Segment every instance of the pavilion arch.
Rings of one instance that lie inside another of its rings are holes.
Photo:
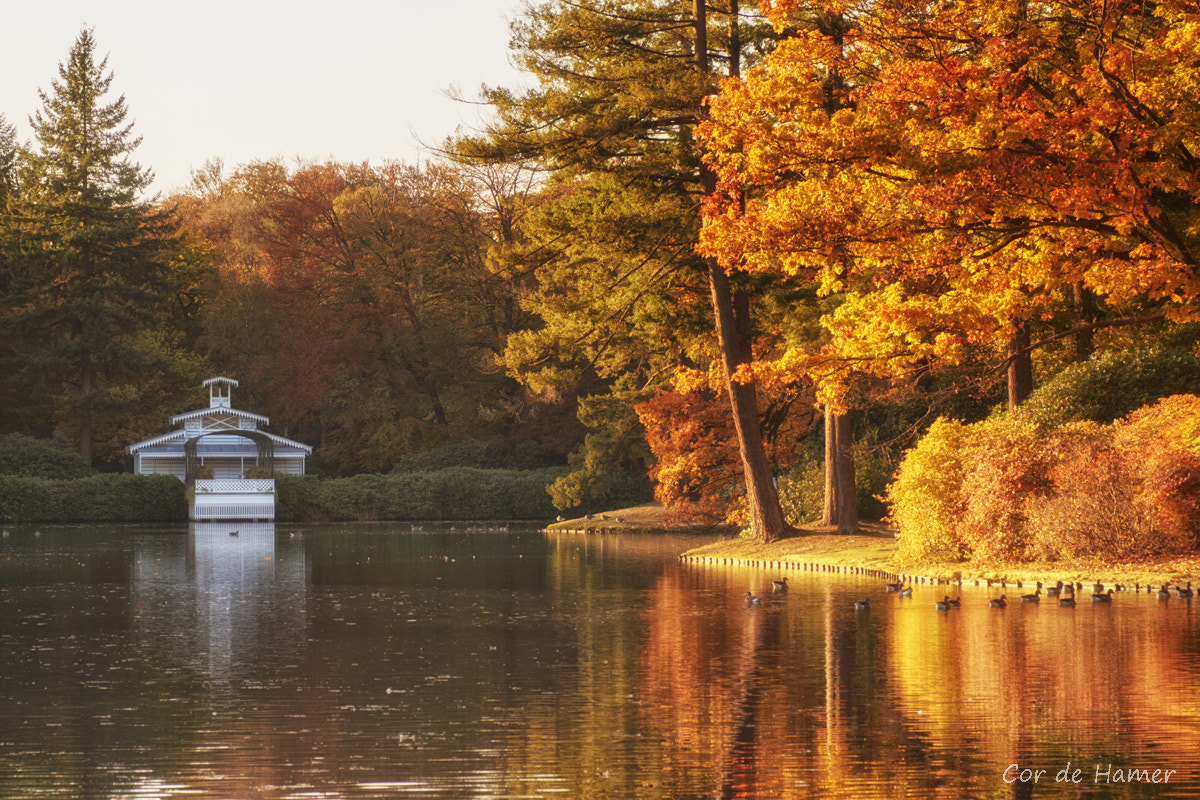
[[[195,482],[200,464],[197,446],[200,440],[210,436],[237,436],[253,440],[257,447],[257,453],[256,462],[258,466],[266,468],[274,477],[274,442],[268,435],[260,431],[240,430],[223,430],[202,434],[189,439],[184,443],[185,459],[185,483],[190,486]]]

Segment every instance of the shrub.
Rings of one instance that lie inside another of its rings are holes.
[[[1051,488],[1050,472],[1053,462],[1045,440],[1032,426],[1011,418],[999,418],[971,425],[971,441],[962,454],[963,474],[961,489],[962,517],[958,524],[958,535],[968,545],[976,561],[1018,561],[1030,559],[1034,545],[1034,533],[1029,523],[1029,507],[1048,494]]]
[[[1200,543],[1200,396],[1169,397],[1110,425],[1076,423],[1041,431],[1018,419],[1006,418],[968,425],[940,419],[905,458],[890,491],[900,560],[907,564],[941,560],[1017,562],[1040,558],[1091,558],[1114,562],[1193,552]]]
[[[1151,555],[1155,548],[1144,545],[1155,539],[1149,520],[1138,514],[1134,500],[1136,479],[1132,465],[1125,461],[1126,455],[1113,446],[1112,427],[1078,426],[1068,445],[1058,447],[1063,456],[1052,471],[1053,491],[1032,509],[1031,525],[1037,533],[1036,557],[1052,560],[1078,558],[1092,555],[1119,560]]]
[[[1052,429],[1073,421],[1091,421],[1108,424],[1164,397],[1180,393],[1200,393],[1200,359],[1187,350],[1171,348],[1146,348],[1138,350],[1099,352],[1086,361],[1069,366],[1034,391],[1021,408],[1019,415],[1041,428]]]
[[[969,428],[956,420],[938,418],[914,448],[907,452],[888,491],[888,498],[891,509],[890,519],[896,529],[897,545],[896,557],[901,564],[909,565],[932,561],[958,561],[970,556],[970,549],[960,536],[959,530],[965,507],[962,495],[964,475],[963,452],[970,442]]]
[[[100,474],[72,480],[58,480],[19,476],[0,476],[0,520],[7,522],[129,522],[182,521],[187,519],[187,504],[184,485],[176,478],[169,476],[141,476],[125,474]]]
[[[322,480],[314,475],[293,476],[289,475],[280,475],[275,478],[276,498],[276,518],[283,520],[327,521],[329,518],[322,509],[319,496]]]
[[[1149,520],[1163,553],[1195,548],[1200,542],[1200,397],[1193,395],[1177,395],[1162,400],[1154,405],[1134,412],[1116,429],[1115,442],[1125,464],[1136,465],[1139,480],[1134,502],[1139,515]]]
[[[65,439],[58,437],[46,439],[40,439],[16,433],[0,436],[0,475],[14,475],[55,479],[77,478],[91,474],[92,470]]]
[[[663,506],[669,523],[711,524],[731,521],[728,516],[741,505],[734,500],[743,494],[740,458],[738,454],[737,441],[727,402],[710,388],[705,387],[690,391],[661,391],[635,407],[644,429],[646,440],[655,460],[650,472],[655,497]]]
[[[310,476],[282,476],[276,480],[278,519],[356,521],[407,520],[552,519],[556,514],[546,487],[563,473],[563,469],[523,470],[497,470],[457,467],[435,471],[361,475],[347,478],[323,480]]]
[[[777,480],[777,489],[781,506],[786,521],[791,525],[799,525],[819,521],[823,515],[825,480],[825,472],[822,460],[807,454]]]

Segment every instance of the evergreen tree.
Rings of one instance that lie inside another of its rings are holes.
[[[685,0],[549,0],[531,6],[514,26],[513,49],[538,86],[521,93],[493,89],[486,94],[498,117],[486,136],[456,143],[460,159],[534,163],[551,175],[548,188],[524,226],[525,246],[503,254],[508,274],[533,274],[536,286],[527,297],[527,308],[545,324],[509,339],[507,366],[532,386],[601,393],[591,380],[632,401],[602,404],[631,413],[632,405],[669,385],[678,366],[706,368],[714,357],[725,363],[749,501],[751,530],[765,540],[780,535],[782,520],[762,444],[752,385],[731,379],[751,333],[748,296],[718,266],[715,272],[694,253],[702,196],[711,189],[701,178],[700,152],[692,137],[705,97],[715,92],[719,77],[709,65],[734,73],[745,42],[751,52],[771,36],[763,25],[741,25],[736,3],[719,15]],[[607,427],[624,432],[590,440],[630,443],[627,422],[606,414]],[[587,452],[582,462],[609,464],[612,460]]]
[[[3,114],[0,114],[0,208],[3,208],[5,202],[15,186],[18,151],[15,128],[7,121]]]
[[[29,409],[51,407],[57,427],[75,432],[82,457],[91,464],[96,420],[121,402],[120,380],[136,368],[139,334],[153,330],[161,319],[163,301],[174,296],[171,261],[180,254],[169,215],[142,198],[153,177],[130,158],[141,139],[133,135],[124,96],[105,101],[112,81],[106,58],[97,62],[92,30],[80,32],[49,91],[39,92],[43,107],[30,118],[36,142],[21,158],[16,191],[8,200],[6,217],[13,245],[0,327],[5,333],[6,384],[4,395],[23,397]]]

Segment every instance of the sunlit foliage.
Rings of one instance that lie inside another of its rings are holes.
[[[889,492],[900,560],[909,565],[931,560],[995,563],[1064,559],[1117,563],[1194,551],[1200,543],[1200,396],[1175,395],[1108,425],[1077,421],[1053,429],[1040,429],[1015,418],[999,418],[971,425],[940,419],[905,459]]]
[[[471,180],[445,166],[304,165],[292,171],[277,163],[255,163],[224,176],[215,168],[199,174],[191,196],[179,199],[188,229],[210,245],[221,270],[206,309],[207,346],[214,364],[246,381],[255,395],[251,400],[294,434],[317,445],[326,465],[338,470],[383,470],[407,452],[463,437],[504,434],[519,410],[520,394],[493,363],[508,330],[513,301],[506,284],[486,269],[484,257],[493,235]]]
[[[1197,152],[1200,24],[1189,2],[1089,2],[1014,3],[986,0],[930,5],[893,1],[853,4],[780,0],[765,7],[778,32],[793,32],[742,82],[728,81],[712,105],[713,123],[702,131],[722,178],[723,195],[710,208],[703,242],[708,252],[761,274],[805,277],[827,293],[842,293],[845,302],[826,319],[833,345],[817,360],[799,354],[786,365],[818,373],[833,397],[850,369],[888,376],[906,373],[931,360],[955,363],[973,346],[1003,350],[1020,322],[1046,322],[1080,296],[1098,296],[1105,323],[1155,313],[1190,318],[1200,295]],[[815,30],[796,25],[815,14],[822,22]]]

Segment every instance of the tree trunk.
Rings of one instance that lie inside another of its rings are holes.
[[[1081,329],[1074,337],[1076,360],[1085,362],[1094,352],[1094,327],[1089,327],[1100,318],[1095,295],[1080,282],[1074,284],[1073,300],[1076,326]]]
[[[92,417],[93,395],[95,387],[95,369],[91,358],[89,326],[85,323],[81,327],[80,339],[83,343],[80,368],[79,444],[81,458],[90,467],[93,462],[93,421]]]
[[[724,374],[742,461],[748,504],[748,523],[751,537],[767,542],[780,538],[786,527],[762,437],[754,383],[734,380],[738,367],[745,362],[743,345],[737,336],[732,294],[727,275],[715,259],[708,259],[708,267],[711,295]]]
[[[836,462],[837,468],[836,480],[837,512],[836,522],[839,535],[857,533],[859,519],[856,494],[855,468],[851,449],[853,438],[851,419],[849,413],[835,415]]]
[[[748,502],[748,525],[751,536],[756,540],[768,542],[780,538],[786,527],[763,441],[754,384],[735,380],[734,376],[740,366],[748,361],[749,350],[739,333],[748,331],[748,299],[738,298],[745,309],[739,322],[729,278],[721,264],[713,257],[706,260],[717,337],[721,354],[723,370],[739,447]],[[704,0],[694,0],[695,52],[696,70],[708,73],[706,13]],[[702,194],[709,195],[716,190],[716,178],[710,168],[702,162],[699,173]]]
[[[859,519],[855,483],[855,470],[852,451],[853,435],[851,414],[837,414],[826,404],[825,413],[825,494],[822,521],[824,525],[836,525],[839,534],[852,534],[857,532]]]
[[[1007,370],[1008,404],[1010,412],[1016,409],[1029,397],[1033,387],[1032,362],[1030,348],[1031,343],[1029,325],[1027,319],[1014,322],[1014,332],[1008,347],[1008,365]]]
[[[822,520],[822,525],[830,526],[836,524],[837,495],[836,491],[837,483],[837,459],[835,415],[830,405],[826,404],[824,411],[824,494]]]

